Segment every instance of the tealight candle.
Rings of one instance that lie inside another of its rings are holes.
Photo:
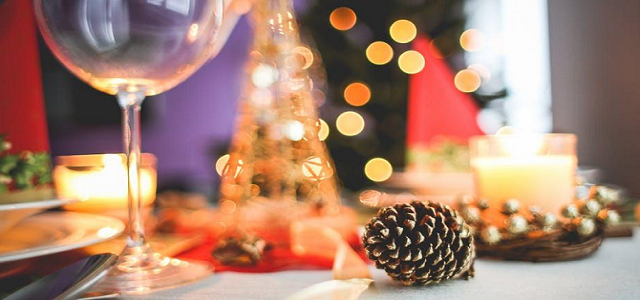
[[[118,216],[126,215],[127,201],[127,186],[126,157],[122,154],[97,154],[91,155],[60,156],[56,158],[56,165],[53,172],[56,191],[59,197],[81,200],[72,204],[66,205],[65,209],[75,211],[84,212],[105,213]],[[155,200],[156,192],[156,159],[154,155],[146,153],[142,155],[140,169],[141,200],[143,206],[148,206]]]
[[[533,205],[547,211],[557,213],[563,205],[569,203],[574,199],[577,162],[576,151],[576,136],[571,134],[513,135],[478,136],[470,139],[471,161],[471,166],[473,170],[477,196],[482,199],[486,199],[491,207],[500,209],[502,204],[509,199],[517,199],[520,203],[521,211]],[[503,220],[496,212],[487,216],[489,221],[495,224]]]

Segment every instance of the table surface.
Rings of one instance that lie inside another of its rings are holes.
[[[476,277],[470,281],[454,280],[437,285],[424,287],[405,287],[389,279],[383,271],[372,269],[372,275],[375,281],[363,294],[360,299],[534,299],[640,299],[640,228],[635,228],[633,238],[607,238],[599,250],[590,257],[577,261],[549,263],[508,262],[500,261],[480,260],[476,261]],[[243,273],[225,272],[213,275],[203,280],[184,287],[158,292],[133,299],[155,299],[159,300],[178,299],[198,300],[203,299],[283,299],[311,285],[332,279],[330,271],[287,271],[283,272],[251,274]]]

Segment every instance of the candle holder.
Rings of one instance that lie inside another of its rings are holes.
[[[125,154],[94,154],[88,155],[61,156],[56,158],[56,165],[53,172],[55,188],[59,196],[66,199],[78,199],[78,202],[64,206],[65,210],[104,214],[124,219],[127,215],[127,191],[126,158]],[[141,156],[140,174],[141,198],[143,207],[149,207],[155,200],[157,179],[156,168],[156,158],[153,154],[145,153]]]
[[[510,199],[517,199],[523,207],[536,206],[547,211],[556,212],[575,199],[576,171],[577,167],[576,146],[577,139],[574,134],[507,135],[479,136],[470,139],[470,162],[474,175],[476,195],[494,207],[501,207],[502,203]],[[497,210],[487,215],[487,220],[495,225],[503,224],[508,218]]]

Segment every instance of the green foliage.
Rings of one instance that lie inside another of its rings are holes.
[[[44,185],[52,183],[52,177],[50,169],[51,164],[51,160],[48,153],[34,153],[26,151],[16,154],[11,154],[7,153],[11,146],[4,136],[0,134],[0,193],[6,192],[12,189],[22,190],[31,188],[37,185]]]

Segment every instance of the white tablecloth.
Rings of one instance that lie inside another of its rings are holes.
[[[390,280],[383,271],[371,269],[375,281],[360,299],[533,299],[537,300],[544,299],[640,299],[640,229],[636,228],[633,238],[608,238],[593,256],[578,261],[550,263],[505,262],[501,261],[480,260],[476,261],[476,277],[470,281],[460,280],[449,281],[436,286],[420,287],[405,287]],[[134,299],[194,299],[283,299],[292,294],[314,284],[331,279],[331,271],[287,271],[285,272],[252,274],[228,272],[221,273],[184,287],[154,293]]]

